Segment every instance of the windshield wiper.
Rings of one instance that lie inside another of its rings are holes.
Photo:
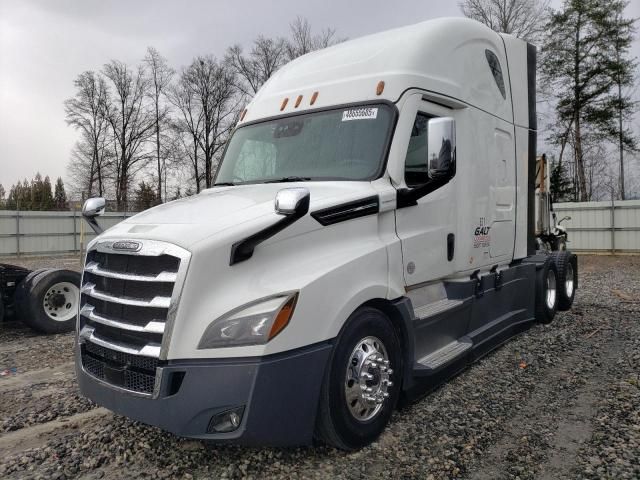
[[[214,183],[213,186],[235,186],[235,183],[231,182],[223,182],[219,183]]]
[[[309,177],[289,176],[287,177],[283,177],[279,179],[273,179],[264,181],[263,183],[278,183],[295,182],[308,181],[312,179]]]

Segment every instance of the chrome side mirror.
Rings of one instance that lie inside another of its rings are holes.
[[[94,197],[86,200],[82,208],[82,214],[86,221],[97,234],[101,234],[104,230],[100,227],[95,218],[104,214],[106,205],[106,200],[102,197]]]
[[[273,224],[233,244],[231,250],[229,266],[245,261],[252,257],[255,247],[266,240],[272,237],[307,214],[309,210],[310,200],[310,193],[308,189],[303,187],[292,187],[283,189],[277,192],[274,205],[275,211],[284,217],[279,219]]]
[[[428,146],[427,150],[428,162],[428,173],[430,179],[438,179],[446,177],[453,173],[455,166],[456,138],[455,137],[455,120],[450,117],[429,118],[428,125]]]
[[[304,187],[295,187],[280,190],[276,193],[274,208],[277,213],[288,216],[293,215],[300,217],[305,215],[309,211],[310,197],[310,193],[308,189]]]
[[[91,217],[99,216],[103,214],[105,209],[106,203],[105,199],[102,197],[94,197],[86,200],[82,208],[82,215],[85,217]]]

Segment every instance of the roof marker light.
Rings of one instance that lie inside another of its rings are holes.
[[[243,121],[247,112],[247,109],[244,109],[242,112],[240,119],[240,121]]]
[[[310,105],[314,105],[314,104],[316,100],[318,95],[318,91],[317,91],[315,92],[314,92],[311,98]]]
[[[299,95],[296,100],[295,104],[295,108],[298,108],[302,100],[303,96],[304,95]]]
[[[283,111],[285,108],[288,102],[288,98],[284,98],[281,105],[280,110],[281,111]]]
[[[378,96],[382,94],[385,86],[385,82],[383,81],[379,81],[376,88],[376,95],[378,95]]]

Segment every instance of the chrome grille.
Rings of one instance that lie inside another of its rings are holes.
[[[109,241],[96,244],[88,250],[81,286],[81,305],[79,315],[79,337],[83,368],[89,374],[116,387],[147,395],[154,393],[156,371],[160,358],[165,355],[176,307],[189,259],[189,252],[173,245],[156,241],[144,241],[139,251],[116,251],[112,247],[119,242]]]

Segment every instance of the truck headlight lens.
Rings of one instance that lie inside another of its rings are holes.
[[[288,324],[294,310],[298,294],[294,293],[272,297],[256,301],[232,311],[213,321],[206,329],[198,345],[198,349],[264,344],[280,333]]]

